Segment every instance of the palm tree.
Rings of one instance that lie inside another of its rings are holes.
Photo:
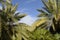
[[[56,32],[60,33],[60,23],[59,25],[60,21],[60,0],[41,0],[44,5],[44,8],[43,6],[41,10],[38,9],[39,12],[41,12],[40,16],[39,14],[38,17],[42,17],[41,20],[43,17],[43,21],[46,21],[42,23],[42,20],[41,22],[40,20],[41,24],[39,24],[40,27],[43,26],[41,27],[48,28],[46,27],[50,28],[50,32],[52,33],[56,33]],[[45,19],[47,20],[44,20]]]
[[[15,40],[17,38],[15,38],[17,33],[15,33],[17,32],[15,31],[20,32],[14,29],[17,27],[17,28],[20,27],[19,24],[14,24],[19,21],[19,19],[27,15],[19,15],[21,16],[17,15],[20,13],[16,13],[14,16],[14,12],[15,14],[17,7],[17,3],[16,5],[12,5],[11,2],[11,0],[6,0],[1,2],[2,6],[2,10],[0,10],[0,25],[1,23],[0,28],[1,28],[0,32],[1,36],[0,39],[3,40]],[[19,35],[18,33],[19,37],[21,36]],[[20,40],[20,38],[18,39]]]

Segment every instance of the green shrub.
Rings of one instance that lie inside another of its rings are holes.
[[[37,29],[37,30],[33,32],[30,34],[29,33],[29,37],[30,35],[29,40],[59,40],[60,38],[60,34],[51,34],[48,30],[44,29]]]

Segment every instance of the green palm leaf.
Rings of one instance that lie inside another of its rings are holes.
[[[56,31],[56,28],[58,28],[56,25],[58,25],[58,24],[56,24],[56,22],[59,23],[58,21],[59,21],[59,17],[58,16],[59,16],[60,12],[59,12],[60,10],[59,10],[60,8],[59,7],[60,7],[59,2],[60,2],[59,0],[41,0],[45,7],[44,6],[42,10],[37,10],[42,13],[40,15],[38,15],[38,17],[46,17],[47,19],[46,19],[46,22],[49,20],[52,22],[50,23],[54,31]],[[42,23],[43,25],[46,25]],[[54,20],[56,20],[55,22]],[[53,20],[53,19],[55,19]],[[52,20],[52,21],[51,20]],[[54,21],[54,22],[53,21]],[[49,23],[49,22],[48,22]],[[40,25],[41,25],[41,24]],[[46,24],[47,25],[47,24]],[[48,24],[49,25],[49,24]],[[46,27],[46,26],[45,26]],[[60,27],[60,26],[59,27]]]

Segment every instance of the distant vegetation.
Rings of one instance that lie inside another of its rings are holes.
[[[15,15],[16,10],[18,5],[16,4],[17,5],[13,5],[11,2],[11,0],[0,0],[0,4],[2,5],[2,11],[0,8],[0,40],[60,40],[60,0],[41,0],[44,5],[44,7],[41,7],[44,9],[38,9],[39,13],[40,12],[42,13],[37,16],[38,17],[42,17],[39,19],[35,21],[37,22],[35,22],[30,26],[24,23],[17,23],[20,19],[26,16],[26,14],[18,15],[21,13],[16,13]]]

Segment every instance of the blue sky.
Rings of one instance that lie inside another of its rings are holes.
[[[40,12],[37,11],[37,9],[42,9],[43,5],[41,1],[42,0],[12,0],[13,5],[14,4],[18,3],[17,13],[18,12],[24,13],[28,14],[26,17],[22,18],[20,22],[25,23],[29,25],[33,24],[38,18],[36,17]],[[0,8],[1,9],[2,9],[1,5]]]
[[[40,13],[35,9],[41,9],[43,6],[42,2],[40,1],[42,0],[13,0],[12,3],[14,4],[18,3],[18,6],[17,11],[22,12],[20,13],[25,13],[32,16],[36,16]]]

